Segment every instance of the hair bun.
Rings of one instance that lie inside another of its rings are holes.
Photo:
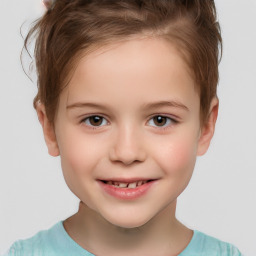
[[[55,2],[55,0],[42,0],[42,1],[44,5],[47,9],[47,10],[51,10],[52,9]]]

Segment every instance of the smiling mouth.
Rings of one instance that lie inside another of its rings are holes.
[[[136,181],[128,183],[127,182],[111,181],[106,181],[102,180],[102,182],[108,185],[119,188],[129,189],[133,189],[143,185],[152,181],[154,180],[144,180]]]

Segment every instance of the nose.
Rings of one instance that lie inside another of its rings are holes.
[[[126,165],[130,165],[135,162],[141,162],[145,161],[146,157],[146,152],[144,149],[143,139],[141,135],[140,133],[139,135],[138,129],[125,126],[127,127],[120,128],[116,134],[115,135],[112,146],[109,152],[109,156],[111,161],[115,162],[119,162],[124,164]]]

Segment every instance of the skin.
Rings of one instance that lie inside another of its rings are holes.
[[[218,110],[218,100],[213,98],[208,119],[202,126],[200,122],[200,102],[194,81],[184,61],[173,45],[161,39],[138,38],[99,49],[80,60],[69,86],[62,92],[54,126],[48,121],[43,104],[38,104],[37,111],[43,130],[49,154],[53,156],[60,156],[64,177],[71,191],[81,200],[79,211],[64,222],[64,226],[69,235],[82,247],[97,255],[176,255],[183,251],[192,238],[193,231],[182,225],[175,217],[176,203],[177,198],[187,186],[192,175],[197,156],[202,155],[207,151],[214,131]],[[132,200],[124,200],[113,197],[104,191],[99,184],[99,180],[112,180],[115,179],[151,179],[156,180],[146,194]],[[101,116],[97,124],[93,123],[89,116]],[[155,119],[158,115],[160,122]]]

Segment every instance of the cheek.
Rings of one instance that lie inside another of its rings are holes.
[[[70,188],[77,186],[77,183],[83,183],[92,178],[93,178],[92,173],[99,161],[102,156],[100,149],[96,146],[101,144],[97,143],[92,143],[89,138],[79,135],[79,133],[75,131],[70,131],[66,130],[68,131],[63,131],[62,135],[59,141],[59,145],[61,161],[62,168],[64,177],[67,183]]]
[[[175,137],[165,141],[162,146],[158,151],[158,163],[165,172],[169,175],[178,176],[183,177],[187,175],[191,176],[195,164],[197,153],[197,149],[196,151],[197,145],[196,140],[191,136],[182,136],[180,137]]]

